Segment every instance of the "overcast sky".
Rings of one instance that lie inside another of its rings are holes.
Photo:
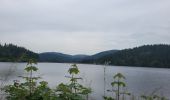
[[[17,45],[22,46],[39,53],[40,52],[53,51],[66,53],[73,54],[93,54],[102,51],[114,49],[120,49],[129,48],[146,44],[159,44],[161,43],[170,44],[170,0],[0,0],[0,43],[12,43]]]

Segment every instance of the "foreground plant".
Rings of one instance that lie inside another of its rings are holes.
[[[108,92],[112,92],[115,93],[116,97],[117,98],[104,96],[104,99],[107,100],[120,100],[121,95],[122,95],[122,99],[124,100],[124,98],[125,100],[124,95],[130,95],[130,93],[126,91],[120,91],[123,90],[124,87],[126,87],[126,85],[124,81],[123,81],[125,78],[125,76],[120,73],[117,73],[117,74],[113,76],[114,81],[111,83],[112,89],[110,90],[108,90]]]
[[[38,83],[40,84],[37,84],[37,81],[40,77],[33,76],[33,73],[37,71],[39,69],[34,65],[38,64],[33,60],[29,60],[26,66],[25,71],[30,75],[28,76],[19,76],[21,77],[26,81],[22,83],[21,84],[18,80],[14,80],[14,84],[13,85],[9,85],[5,87],[4,86],[4,90],[7,94],[6,99],[9,100],[55,100],[56,97],[55,96],[54,92],[48,87],[48,83],[44,81]]]
[[[66,77],[70,79],[70,83],[68,84],[62,84],[64,83],[59,84],[56,90],[57,93],[59,98],[61,99],[59,100],[88,100],[88,94],[91,93],[91,89],[86,87],[85,87],[79,83],[78,84],[78,80],[79,80],[83,79],[80,77],[76,77],[76,75],[78,75],[80,71],[79,70],[76,64],[75,65],[74,63],[68,71],[70,75],[71,76]]]
[[[3,89],[7,94],[6,99],[9,100],[88,100],[88,95],[92,92],[91,89],[84,86],[78,82],[78,80],[82,80],[82,78],[77,76],[80,72],[76,64],[73,64],[70,69],[69,67],[68,73],[71,75],[66,77],[70,79],[70,80],[68,84],[66,84],[62,83],[58,85],[56,89],[53,89],[49,88],[48,83],[49,82],[44,81],[38,82],[39,77],[34,76],[34,72],[38,71],[38,69],[36,66],[37,63],[33,60],[29,60],[24,70],[28,73],[28,76],[19,76],[25,80],[21,83],[17,80],[14,80],[14,84],[12,85],[5,86]],[[121,73],[117,73],[117,74],[113,76],[114,81],[111,83],[112,89],[107,91],[113,93],[113,97],[109,97],[105,96],[104,97],[105,100],[126,100],[125,97],[125,95],[129,95],[131,94],[126,91],[123,91],[123,90],[126,86],[125,81],[124,83],[125,77]],[[155,95],[154,96],[155,92],[151,93],[153,94],[147,96],[145,95],[141,96],[140,100],[169,100],[164,97],[159,96]]]
[[[168,100],[168,99],[162,96],[154,95],[155,94],[147,96],[146,95],[142,95],[141,98],[144,100]]]

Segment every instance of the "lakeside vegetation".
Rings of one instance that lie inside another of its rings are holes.
[[[71,76],[65,77],[70,80],[70,83],[64,84],[66,83],[62,83],[58,85],[55,89],[50,88],[47,81],[43,81],[39,82],[40,77],[34,76],[33,75],[34,72],[38,71],[38,68],[36,66],[38,58],[38,54],[35,53],[22,47],[19,47],[15,45],[11,44],[6,44],[4,45],[0,45],[0,61],[11,62],[23,62],[28,61],[27,65],[25,69],[26,72],[29,73],[29,76],[19,76],[26,80],[25,81],[25,82],[20,83],[18,80],[14,80],[14,84],[10,85],[4,87],[3,90],[6,94],[6,99],[9,100],[90,100],[89,98],[89,94],[93,92],[92,88],[83,86],[83,85],[77,82],[83,78],[77,76],[80,72],[76,64],[73,64],[68,71],[70,75]],[[138,66],[143,65],[141,66],[156,67],[165,67],[169,68],[170,54],[169,56],[170,46],[168,45],[144,45],[146,46],[137,47],[132,49],[128,49],[117,51],[119,50],[113,50],[99,53],[95,55],[89,56],[84,56],[80,55],[75,59],[82,58],[81,60],[75,60],[75,62],[83,63],[87,63],[106,64],[106,62],[108,62],[107,64],[125,65]],[[106,92],[110,92],[114,95],[111,96],[103,95],[103,99],[106,100],[129,100],[125,98],[127,97],[125,96],[130,96],[132,100],[168,100],[167,98],[159,96],[155,94],[147,95],[141,95],[139,98],[141,99],[135,99],[135,98],[132,94],[127,91],[121,91],[126,87],[126,83],[124,83],[125,76],[120,73],[116,73],[118,74],[112,73],[114,74],[113,78],[113,82],[109,84],[113,87]],[[31,59],[32,57],[32,60],[28,60]]]
[[[109,55],[105,55],[96,59],[90,60],[92,59],[88,59],[81,62],[85,63],[90,63],[105,64],[105,62],[109,62],[110,65],[127,66],[132,66],[149,67],[153,67],[166,68],[170,68],[170,45],[167,45],[162,44],[158,45],[146,45],[138,47],[133,48],[131,49],[127,49],[121,50],[111,54],[111,52]]]
[[[48,82],[44,81],[39,82],[37,81],[41,78],[38,76],[38,77],[33,75],[38,69],[36,66],[37,63],[33,60],[29,60],[26,66],[25,71],[30,75],[26,76],[21,76],[25,81],[21,83],[18,80],[14,80],[14,84],[6,86],[3,89],[3,91],[5,91],[7,100],[88,100],[88,94],[92,93],[91,88],[85,87],[78,82],[78,80],[80,80],[83,78],[77,76],[79,73],[80,72],[76,64],[74,64],[69,68],[68,73],[71,75],[67,77],[70,81],[68,84],[62,83],[58,85],[55,89],[51,89],[48,85]]]
[[[146,45],[130,49],[116,50],[111,50],[102,52],[92,55],[71,55],[54,52],[50,52],[42,53],[38,54],[26,49],[22,47],[19,47],[15,45],[11,44],[3,44],[5,45],[0,45],[0,61],[3,62],[15,62],[17,58],[20,61],[26,61],[26,58],[33,58],[39,61],[40,62],[47,62],[66,63],[75,63],[94,64],[103,64],[103,65],[107,62],[108,65],[125,66],[132,66],[149,67],[166,68],[170,68],[170,45],[163,44],[153,45]]]
[[[25,47],[21,47],[11,44],[3,44],[5,45],[0,44],[0,62],[17,62],[15,61],[19,62],[17,61],[24,62],[28,60],[26,59],[38,59],[38,54],[35,53],[29,50],[24,48]]]
[[[77,75],[81,72],[76,64],[70,65],[72,66],[68,69],[68,73],[71,75],[66,77],[67,78],[70,80],[68,83],[61,83],[54,88],[50,88],[48,85],[48,82],[43,80],[43,81],[38,82],[41,77],[37,76],[34,76],[38,69],[36,66],[37,65],[36,61],[32,60],[29,60],[24,70],[28,73],[28,76],[18,76],[24,79],[26,81],[19,82],[19,80],[14,80],[14,83],[10,85],[8,85],[1,89],[2,90],[6,93],[6,99],[9,100],[91,100],[89,97],[89,95],[93,92],[92,87],[86,87],[79,83],[80,82],[78,81],[83,79]],[[103,100],[129,100],[128,98],[128,97],[132,98],[130,100],[168,100],[167,98],[154,94],[154,93],[150,95],[141,95],[141,96],[137,98],[126,90],[122,89],[124,88],[128,85],[123,81],[126,79],[124,75],[120,73],[112,73],[114,74],[113,79],[113,81],[109,84],[113,87],[106,91],[109,92],[110,92],[114,95],[111,96],[103,95]]]

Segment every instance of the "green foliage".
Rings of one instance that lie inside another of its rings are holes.
[[[147,95],[142,95],[141,98],[145,100],[169,100],[167,98],[156,95],[152,95],[146,96]]]
[[[18,80],[14,80],[14,84],[12,85],[5,86],[3,89],[7,94],[6,99],[9,100],[88,100],[88,95],[92,92],[91,88],[88,88],[79,83],[78,81],[83,79],[82,78],[77,76],[80,72],[76,64],[71,65],[71,66],[68,71],[68,73],[71,75],[66,77],[69,78],[69,83],[67,84],[62,83],[57,86],[56,89],[52,89],[48,86],[48,82],[44,81],[42,81],[38,83],[37,80],[41,77],[38,77],[34,76],[34,72],[38,72],[38,68],[36,66],[36,61],[31,59],[32,60],[29,60],[26,66],[25,71],[30,75],[26,76],[19,76],[26,80],[22,83],[21,84]],[[111,82],[112,89],[108,90],[108,92],[112,92],[113,93],[113,97],[111,97],[103,96],[104,100],[125,100],[124,97],[126,95],[132,95],[127,91],[121,91],[126,87],[126,83],[123,81],[126,79],[124,75],[120,73],[117,73],[117,74],[113,76],[113,82]],[[143,100],[169,100],[164,97],[159,96],[154,94],[156,92],[155,91],[150,95],[142,95],[141,98]]]
[[[68,71],[70,75],[76,74],[75,75],[79,73],[79,70],[76,64],[73,64],[72,66]]]
[[[84,63],[94,63],[94,62],[98,64],[105,64],[106,61],[111,61],[110,65],[128,66],[135,66],[152,67],[161,67],[165,68],[165,67],[169,68],[170,66],[170,45],[167,45],[161,44],[159,45],[145,45],[140,47],[136,47],[131,49],[126,49],[115,52],[113,52],[109,54],[102,56],[98,58],[86,60],[82,61]]]
[[[104,96],[104,98],[103,96],[104,100],[116,100],[112,97],[110,97]]]
[[[108,97],[104,96],[104,99],[107,100],[120,100],[120,96],[123,95],[131,95],[129,92],[125,91],[121,91],[121,87],[122,88],[126,87],[126,84],[122,81],[126,78],[125,77],[123,74],[119,73],[117,73],[117,74],[113,76],[114,81],[110,83],[112,84],[111,85],[113,89],[107,91],[110,92],[111,92],[115,93],[116,97],[117,98],[112,97]]]
[[[0,43],[0,61],[3,62],[12,62],[23,61],[27,61],[29,59],[38,59],[38,54],[37,54],[22,47],[19,47],[15,45],[11,44],[7,44],[1,45]]]
[[[112,87],[116,86],[121,87],[125,87],[127,85],[122,81],[119,80],[124,79],[126,78],[120,73],[117,73],[113,78],[117,81],[114,81],[111,83]]]
[[[4,91],[8,94],[6,98],[8,100],[56,100],[57,97],[55,96],[55,92],[51,89],[48,87],[48,83],[44,81],[40,82],[38,83],[40,84],[37,84],[37,80],[41,77],[37,77],[33,76],[33,72],[37,71],[38,69],[39,68],[35,67],[36,63],[34,60],[29,60],[25,69],[26,72],[29,73],[29,76],[21,76],[24,80],[25,78],[25,82],[21,83],[18,82],[20,81],[15,80],[13,85],[9,85],[5,87],[4,86]]]
[[[89,88],[84,87],[84,86],[79,83],[78,84],[78,80],[83,79],[79,77],[79,78],[76,77],[77,73],[78,75],[80,71],[79,70],[76,64],[73,64],[69,70],[68,71],[71,76],[67,77],[70,78],[70,83],[68,84],[62,84],[64,83],[59,84],[57,88],[56,87],[56,91],[58,95],[58,97],[62,100],[86,100],[84,99],[88,98],[88,94],[91,93],[91,89]]]
[[[115,93],[116,96],[115,97],[113,96],[114,97],[110,97],[104,96],[104,98],[103,96],[104,100],[126,100],[125,97],[125,95],[129,95],[129,96],[132,94],[127,91],[121,91],[121,87],[122,88],[126,87],[126,83],[125,83],[122,81],[126,79],[124,75],[120,73],[117,73],[117,74],[113,76],[114,81],[112,82],[111,83],[112,89],[110,90],[108,90],[108,92],[112,92]],[[141,96],[141,100],[168,100],[168,99],[162,96],[155,95],[155,91],[156,92],[155,90],[151,95],[143,95]]]
[[[26,66],[25,70],[28,74],[29,72],[29,76],[19,76],[25,79],[25,82],[21,83],[19,81],[15,80],[13,85],[9,85],[4,87],[4,91],[8,94],[6,97],[7,100],[86,100],[87,97],[88,99],[88,94],[91,93],[91,89],[85,87],[79,83],[78,82],[79,79],[83,79],[81,78],[76,78],[75,75],[77,75],[79,72],[78,66],[74,64],[68,71],[70,73],[71,77],[69,77],[70,79],[70,83],[68,84],[62,84],[64,83],[59,84],[55,90],[54,90],[49,87],[48,86],[48,82],[44,81],[39,82],[39,84],[37,84],[37,81],[40,77],[33,76],[33,73],[39,70],[38,69],[35,65],[38,64],[33,60],[29,60]]]

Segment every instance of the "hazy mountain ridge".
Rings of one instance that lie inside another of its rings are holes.
[[[64,63],[75,62],[79,62],[86,57],[88,57],[88,55],[71,55],[55,52],[47,52],[43,53],[40,53],[39,56],[39,61],[42,62],[53,62]]]
[[[21,57],[26,54],[27,58],[32,58],[36,59],[40,62],[48,62],[67,63],[75,63],[94,64],[104,64],[108,61],[110,65],[129,66],[137,66],[156,67],[163,67],[170,68],[170,45],[161,44],[153,45],[146,45],[138,47],[128,49],[118,50],[111,50],[105,51],[92,55],[82,55],[84,54],[78,55],[73,55],[65,54],[57,52],[46,52],[38,54],[31,51],[22,47],[19,47],[15,45],[11,44],[7,44],[3,45],[0,45],[0,61],[5,62],[24,61],[26,61]]]
[[[51,60],[44,60],[47,62],[58,62],[62,63],[65,62],[76,63],[93,64],[104,64],[108,61],[110,65],[127,66],[138,66],[155,67],[163,67],[170,68],[170,45],[159,44],[157,45],[146,45],[138,47],[128,49],[118,50],[110,50],[101,52],[90,56],[90,55],[77,56],[64,54],[60,53],[53,53],[52,56],[55,56],[55,61],[54,59],[50,61]],[[42,56],[43,57],[41,53],[40,55],[40,60]],[[51,57],[47,57],[48,59]]]
[[[105,51],[92,55],[86,55],[80,54],[82,55],[78,54],[80,55],[73,55],[65,54],[57,52],[48,52],[40,53],[39,56],[39,61],[42,62],[51,62],[66,63],[70,63],[68,62],[77,63],[75,62],[80,63],[82,63],[88,61],[92,62],[91,63],[95,60],[100,58],[114,53],[118,51],[119,50],[107,50],[109,51]]]
[[[81,63],[92,63],[96,64],[99,62],[96,62],[98,58],[99,59],[103,57],[106,57],[119,51],[120,50],[107,50],[109,51],[105,51],[92,55],[87,57],[82,60]]]

